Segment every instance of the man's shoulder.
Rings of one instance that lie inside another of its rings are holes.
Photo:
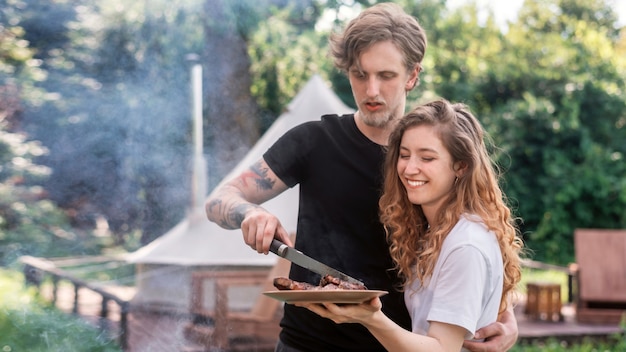
[[[322,115],[320,119],[316,120],[310,120],[297,125],[292,128],[280,137],[275,146],[279,148],[286,146],[293,149],[296,144],[301,152],[319,147],[321,145],[327,145],[329,140],[335,140],[339,138],[343,139],[346,135],[350,135],[355,128],[356,125],[354,121],[353,115],[335,115],[328,114]]]
[[[354,115],[352,114],[343,115],[333,114],[323,114],[319,119],[309,120],[305,121],[294,126],[293,129],[297,130],[299,129],[322,128],[326,128],[329,126],[335,126],[350,123],[350,121],[354,121]]]
[[[331,122],[329,123],[336,122],[341,122],[345,123],[346,122],[353,121],[354,119],[354,114],[345,114],[341,115],[335,114],[325,114],[321,116],[321,122]]]
[[[318,122],[320,127],[330,133],[341,133],[343,134],[348,133],[353,130],[356,125],[354,118],[354,114],[346,114],[342,115],[332,114],[321,115],[321,118]]]
[[[340,131],[346,130],[350,126],[355,124],[353,114],[344,115],[330,114],[321,115],[321,118],[317,120],[310,120],[295,126],[292,130],[296,135],[303,134],[308,134],[306,135],[322,133],[323,134],[334,134]]]

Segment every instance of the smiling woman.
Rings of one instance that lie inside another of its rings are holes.
[[[511,299],[520,277],[520,255],[523,245],[521,238],[498,182],[499,175],[491,159],[485,142],[486,134],[480,123],[466,105],[453,103],[440,99],[414,108],[397,121],[389,135],[384,165],[382,194],[379,201],[380,220],[384,228],[394,269],[398,272],[406,306],[411,318],[411,330],[404,328],[395,322],[382,310],[384,303],[377,297],[356,305],[340,305],[326,301],[321,304],[301,303],[296,304],[338,324],[360,323],[389,351],[459,351],[467,343],[483,344],[481,338],[476,336],[477,331],[496,322],[499,316],[512,317]]]

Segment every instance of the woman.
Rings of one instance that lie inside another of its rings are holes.
[[[405,300],[412,319],[412,332],[403,329],[384,315],[379,298],[359,305],[338,305],[327,303],[320,305],[304,304],[307,308],[338,323],[361,323],[390,351],[460,351],[465,338],[471,338],[476,330],[496,321],[498,316],[508,308],[509,299],[521,277],[520,255],[523,245],[498,183],[497,171],[488,154],[481,125],[465,105],[439,100],[416,108],[399,121],[390,136],[385,164],[385,179],[383,193],[379,203],[381,219],[385,227],[392,257],[403,282]]]

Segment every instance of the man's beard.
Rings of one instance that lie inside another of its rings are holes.
[[[366,110],[364,111],[362,110],[359,112],[361,116],[361,120],[368,126],[378,128],[384,128],[388,126],[393,119],[392,115],[389,111],[377,112],[370,112]]]

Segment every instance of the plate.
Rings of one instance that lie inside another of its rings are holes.
[[[371,299],[375,297],[379,297],[387,294],[387,291],[373,290],[280,290],[276,291],[269,291],[263,292],[263,294],[270,297],[287,303],[302,302],[320,303],[322,302],[341,303],[348,303],[357,304]]]

